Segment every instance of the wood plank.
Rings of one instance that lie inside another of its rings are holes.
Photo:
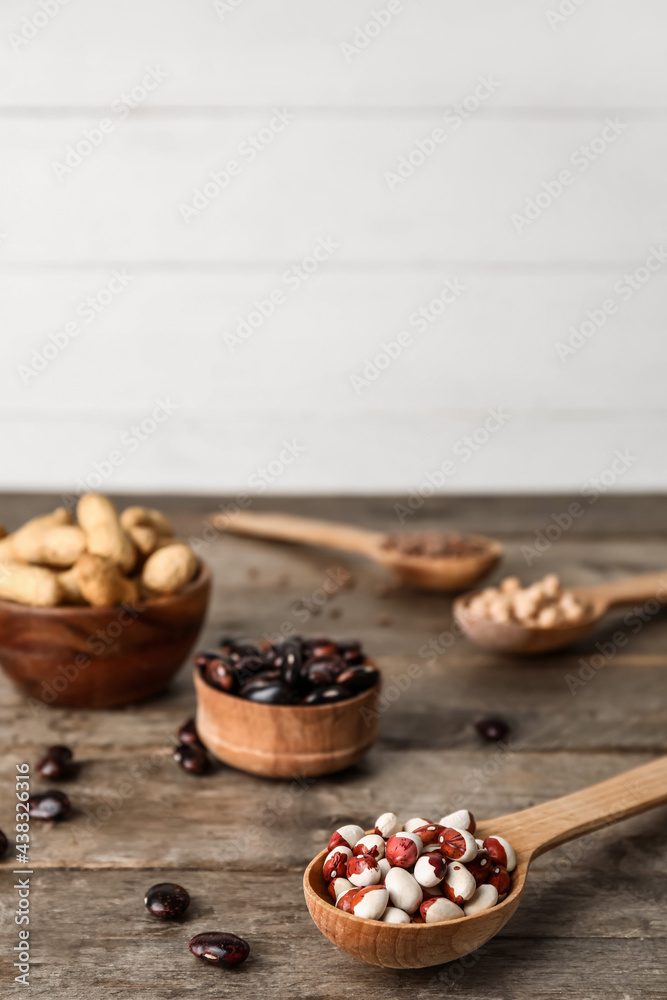
[[[471,724],[478,715],[494,711],[507,716],[522,747],[529,751],[635,749],[660,750],[667,730],[663,693],[667,614],[659,611],[638,631],[641,621],[623,611],[612,614],[588,640],[550,657],[519,662],[485,653],[451,632],[450,600],[446,597],[399,590],[381,596],[378,589],[385,579],[380,569],[344,554],[221,536],[201,552],[214,568],[216,579],[214,599],[201,646],[212,645],[224,629],[255,637],[278,635],[290,624],[307,634],[327,633],[357,635],[385,670],[385,686],[403,682],[408,665],[414,663],[422,672],[397,702],[388,703],[381,730],[385,745],[468,749],[478,745]],[[590,583],[607,578],[659,569],[667,557],[667,542],[638,538],[621,542],[605,540],[605,559],[600,556],[601,540],[635,504],[635,500],[605,496],[574,524],[571,535],[557,543],[528,569],[519,548],[533,539],[518,535],[517,517],[525,522],[525,530],[544,530],[552,512],[566,509],[572,499],[486,501],[434,500],[425,505],[421,525],[487,530],[493,519],[509,533],[507,561],[499,573],[516,572],[528,581],[550,570],[560,571],[566,583]],[[56,712],[28,705],[3,680],[0,716],[8,742],[18,745],[62,741],[84,746],[158,746],[195,707],[188,665],[167,697],[121,712],[99,713]],[[391,527],[391,500],[280,501],[279,507]],[[170,500],[152,497],[148,502],[174,510],[176,526],[185,537],[201,537],[204,514],[218,505],[209,500]],[[58,499],[35,497],[28,503],[7,498],[3,513],[10,529],[28,516],[52,508]],[[338,590],[318,614],[321,584],[341,565],[358,579],[355,590]],[[645,500],[637,527],[657,525],[662,518],[662,502]],[[627,645],[608,645],[618,631],[628,638]],[[601,666],[598,642],[612,656]],[[190,505],[200,507],[200,515],[181,513]],[[389,615],[391,626],[380,625],[380,615]]]
[[[667,472],[657,458],[667,429],[665,413],[661,410],[631,411],[563,411],[544,414],[538,410],[510,411],[493,396],[486,410],[452,411],[445,407],[423,412],[373,411],[369,416],[328,411],[325,400],[320,411],[290,409],[234,413],[192,410],[181,402],[176,385],[152,401],[150,407],[117,415],[71,411],[57,420],[43,412],[17,421],[12,412],[0,421],[0,430],[14,438],[13,456],[5,468],[5,483],[9,488],[42,490],[47,486],[70,493],[82,479],[109,490],[179,490],[186,486],[213,494],[233,492],[264,494],[270,488],[274,495],[336,490],[394,494],[402,492],[407,502],[410,488],[430,493],[446,462],[454,463],[442,486],[450,493],[547,490],[576,491],[598,479],[623,492],[667,488]],[[492,437],[484,427],[499,412],[510,416]],[[30,460],[37,439],[44,457],[40,464]],[[153,411],[163,418],[165,401],[173,412],[158,424],[153,420]],[[516,463],[516,455],[530,455],[530,462]],[[63,441],[77,444],[64,450]]]
[[[571,16],[549,22],[547,12],[557,13],[559,5],[551,0],[527,6],[520,0],[508,0],[501,6],[491,0],[455,0],[444,6],[436,0],[388,5],[400,10],[384,31],[346,59],[340,44],[354,44],[357,31],[370,20],[373,10],[386,10],[387,2],[360,5],[353,0],[340,0],[334,5],[314,5],[306,0],[286,0],[278,10],[271,0],[224,2],[200,4],[195,11],[176,0],[146,0],[138,6],[129,0],[100,0],[94,5],[66,5],[33,40],[12,52],[8,35],[20,31],[24,17],[34,12],[17,0],[6,0],[1,9],[0,31],[7,44],[11,73],[3,94],[4,106],[107,106],[113,98],[140,81],[146,66],[160,64],[169,75],[149,101],[151,107],[192,105],[225,108],[287,101],[310,106],[440,106],[462,100],[478,74],[494,72],[504,84],[498,100],[503,107],[664,107],[664,63],[660,41],[665,25],[664,6],[657,0],[606,0],[603,10],[597,4],[573,5]]]
[[[15,762],[33,761],[44,743],[69,742],[83,763],[79,776],[66,786],[76,809],[71,821],[52,827],[33,822],[33,990],[37,996],[147,996],[154,1000],[193,995],[218,996],[227,986],[225,974],[196,963],[186,948],[192,934],[215,927],[240,933],[251,941],[252,958],[237,974],[253,996],[357,997],[360,991],[389,1000],[408,982],[419,997],[439,997],[450,990],[484,1000],[506,995],[553,1000],[570,993],[600,1000],[617,994],[620,968],[624,993],[662,1000],[667,930],[660,880],[666,874],[663,846],[667,809],[659,809],[551,852],[536,863],[520,911],[499,937],[468,963],[407,974],[360,965],[325,942],[309,919],[300,890],[302,869],[337,824],[354,819],[367,826],[385,808],[435,817],[466,802],[481,818],[523,808],[625,771],[667,749],[664,686],[666,617],[659,614],[572,696],[565,677],[618,627],[631,629],[618,618],[578,648],[524,665],[484,655],[459,639],[435,657],[424,646],[451,623],[448,600],[405,592],[379,596],[380,572],[342,554],[223,537],[205,548],[218,578],[211,615],[202,642],[212,642],[223,627],[254,635],[295,617],[294,601],[312,595],[329,567],[340,564],[353,569],[358,583],[305,623],[304,632],[356,632],[383,663],[388,691],[414,661],[424,670],[383,712],[379,744],[358,767],[304,787],[259,779],[221,767],[202,780],[185,775],[169,757],[174,728],[193,710],[193,695],[187,666],[167,696],[120,712],[33,711],[4,681],[0,682],[0,801],[10,801]],[[574,497],[437,497],[415,515],[421,525],[492,530],[508,544],[507,569],[531,578],[555,567],[571,582],[585,582],[662,566],[665,553],[664,497],[604,496],[529,568],[519,549]],[[279,501],[259,497],[255,505],[396,528],[393,498],[285,498]],[[146,887],[166,878],[184,883],[194,896],[190,915],[182,925],[157,924],[141,905]],[[224,501],[219,497],[151,497],[147,501],[170,511],[183,535],[200,534],[206,513]],[[507,752],[481,743],[470,723],[486,711],[506,716],[514,728]],[[4,496],[0,513],[10,526],[57,503],[57,496]],[[0,977],[13,978],[9,948],[0,953]],[[12,894],[2,893],[0,915],[11,926]],[[392,616],[391,628],[376,623],[380,612]],[[11,857],[0,865],[10,886]],[[327,616],[333,606],[343,613],[337,620]],[[10,834],[6,809],[0,823]],[[34,789],[48,787],[35,777]]]
[[[337,262],[390,264],[456,261],[608,262],[614,267],[642,259],[666,234],[655,218],[667,165],[667,135],[662,122],[641,121],[625,113],[623,130],[587,168],[569,160],[606,128],[604,112],[596,120],[498,121],[478,116],[450,135],[428,160],[392,192],[385,175],[397,171],[400,157],[443,122],[439,113],[418,111],[410,115],[359,115],[348,121],[300,114],[251,161],[240,145],[270,121],[271,111],[254,111],[215,123],[195,118],[174,122],[128,117],[59,182],[51,166],[95,124],[89,113],[58,118],[0,121],[0,141],[7,154],[0,166],[0,182],[12,195],[3,212],[3,259],[14,262],[119,263],[130,268],[134,262],[296,263],[312,252],[319,239],[335,241]],[[511,218],[536,196],[564,168],[572,169],[573,181],[529,224],[518,231]],[[199,215],[187,224],[179,206],[189,203],[214,172],[236,157],[241,161],[240,171],[223,190],[219,182]]]
[[[31,823],[31,861],[34,868],[142,868],[149,865],[169,868],[247,870],[259,854],[270,870],[302,869],[339,824],[353,820],[368,829],[379,814],[390,808],[406,817],[425,814],[432,820],[465,805],[482,818],[526,808],[629,769],[651,758],[649,753],[533,753],[515,749],[451,750],[378,746],[357,767],[332,777],[280,783],[224,768],[201,780],[184,773],[171,758],[170,729],[166,726],[161,743],[151,748],[80,752],[83,765],[78,779],[67,786],[75,813],[70,821],[56,825]],[[8,799],[13,787],[15,761],[35,758],[24,748],[3,752],[2,779]],[[50,787],[35,776],[32,789]],[[620,827],[613,837],[627,836]]]
[[[363,965],[339,951],[319,934],[306,912],[298,873],[237,875],[218,872],[168,872],[188,887],[194,899],[184,923],[158,923],[143,910],[144,890],[164,877],[160,869],[133,872],[42,872],[34,877],[34,964],[31,980],[32,996],[79,1000],[84,996],[148,996],[155,1000],[170,1000],[177,996],[217,997],[242,988],[259,998],[289,995],[301,998],[356,998],[362,993],[389,1000],[408,985],[418,997],[440,997],[451,988],[464,996],[493,1000],[502,995],[552,1000],[584,991],[588,1000],[602,1000],[617,995],[620,969],[624,994],[656,1000],[664,996],[665,954],[663,929],[654,934],[647,931],[650,921],[637,900],[630,914],[632,929],[617,916],[617,933],[608,937],[596,917],[595,888],[584,894],[573,878],[567,892],[539,900],[526,899],[522,909],[498,937],[468,960],[436,968],[404,972]],[[186,948],[191,935],[216,928],[239,933],[251,943],[251,956],[244,966],[232,973],[198,964]],[[12,966],[5,950],[0,958],[0,973],[7,980]],[[657,899],[648,909],[658,910]]]
[[[459,495],[437,494],[427,499],[407,527],[432,528],[470,532],[488,530],[511,546],[530,538],[552,520],[552,514],[566,510],[571,503],[582,500],[579,493],[565,492],[559,494]],[[610,537],[619,541],[650,539],[660,543],[667,535],[664,513],[665,496],[658,492],[626,495],[608,491],[589,509],[585,518],[575,519],[567,534],[571,537],[606,544]],[[406,499],[401,495],[314,495],[255,497],[252,505],[255,510],[279,509],[289,513],[343,521],[388,530],[396,528],[395,503]],[[177,532],[183,535],[197,534],[210,511],[224,509],[235,500],[234,494],[212,493],[207,494],[109,490],[119,508],[138,503],[160,507],[173,518]],[[61,494],[54,491],[35,490],[28,493],[3,491],[1,500],[2,520],[12,527],[63,502]],[[297,566],[308,549],[267,545],[261,551],[269,570],[275,559],[284,560],[293,556]],[[250,549],[248,542],[229,536],[225,544],[240,546],[230,563],[233,573],[238,562],[240,572],[243,552],[248,564],[257,568],[258,549]],[[571,569],[575,572],[579,563],[578,558]],[[550,551],[555,552],[560,548],[554,545]]]
[[[665,660],[659,666],[639,666],[629,659],[606,667],[572,693],[565,677],[578,677],[579,662],[571,658],[560,666],[506,666],[489,664],[489,658],[473,653],[464,661],[445,669],[440,665],[429,668],[427,659],[378,658],[385,671],[385,688],[393,698],[393,680],[404,686],[407,666],[411,661],[425,671],[397,701],[383,701],[380,742],[382,748],[411,748],[476,751],[480,744],[473,728],[474,720],[488,713],[499,714],[510,721],[515,740],[523,751],[549,753],[567,749],[583,752],[628,751],[667,751],[664,696]],[[52,710],[28,704],[2,680],[0,716],[4,744],[30,749],[56,742],[70,743],[86,754],[108,747],[149,748],[162,746],[179,724],[194,713],[195,701],[187,665],[179,680],[166,697],[116,713]]]
[[[667,268],[627,301],[613,288],[625,271],[608,266],[602,273],[479,273],[464,264],[431,273],[404,267],[378,272],[370,267],[351,274],[330,259],[302,287],[292,290],[284,281],[284,269],[203,274],[188,270],[169,273],[129,269],[133,282],[90,323],[80,317],[81,303],[107,285],[109,271],[60,269],[57,273],[0,271],[0,290],[7,327],[2,400],[2,418],[26,421],[66,420],[82,412],[94,419],[118,419],[118,438],[136,413],[148,412],[167,391],[191,419],[203,410],[222,419],[284,409],[285,398],[299,398],[299,409],[316,415],[326,401],[326,412],[337,419],[349,414],[368,423],[391,410],[403,419],[427,410],[473,421],[490,406],[501,403],[510,412],[541,410],[540,425],[558,419],[558,412],[579,411],[585,395],[587,414],[599,421],[619,412],[610,402],[615,396],[623,413],[662,409],[663,389],[654,346],[660,342],[660,312]],[[586,313],[612,298],[618,311],[572,355],[559,356],[555,345],[568,345],[571,329],[586,322]],[[403,330],[412,340],[393,364],[372,380],[363,370]],[[42,354],[51,337],[75,321],[80,331],[42,371],[37,372],[33,349]],[[436,317],[437,299],[447,279],[464,287],[458,299]],[[182,345],[185,330],[193,355],[207,357],[207,366],[182,366]],[[443,375],[455,356],[458,377],[448,380],[446,400],[442,394]],[[641,398],[626,395],[628,380],[642,387]],[[263,322],[253,302],[272,312]],[[283,297],[278,307],[267,301],[275,291]],[[431,310],[428,324],[417,315],[419,309]],[[327,344],[327,365],[321,365],[322,342]],[[513,343],[512,364],[508,364],[507,343]],[[595,376],[604,365],[604,384]],[[625,350],[630,335],[636,350]],[[368,379],[354,387],[352,377]]]

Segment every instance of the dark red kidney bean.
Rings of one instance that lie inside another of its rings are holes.
[[[334,656],[338,653],[338,649],[335,643],[329,640],[325,640],[321,640],[315,645],[311,647],[311,654],[313,658],[318,659],[328,658],[329,657]]]
[[[505,738],[510,732],[510,726],[505,720],[499,717],[485,717],[476,721],[475,726],[480,735],[486,740],[492,742],[496,742]]]
[[[205,667],[207,663],[221,658],[221,650],[201,650],[194,656],[193,661],[194,665],[201,668]]]
[[[242,657],[236,662],[235,669],[235,673],[239,684],[242,684],[269,666],[265,660],[256,652],[252,655],[247,655]]]
[[[50,791],[50,792],[34,794],[29,797],[28,802],[29,816],[34,819],[45,820],[61,820],[66,818],[71,811],[70,801],[65,793],[58,791]]]
[[[36,766],[36,771],[43,777],[52,780],[60,780],[68,778],[72,776],[73,770],[71,766],[73,755],[69,747],[62,745],[55,745],[48,748],[38,762]]]
[[[510,889],[511,881],[510,875],[506,867],[499,865],[494,865],[486,881],[497,889],[500,900],[506,896]]]
[[[367,665],[354,666],[349,667],[338,675],[336,683],[344,685],[354,692],[360,692],[369,689],[378,683],[379,679],[379,673],[374,667]]]
[[[228,660],[220,658],[208,661],[203,668],[203,674],[204,678],[211,686],[229,693],[235,693],[238,689],[239,683],[234,664]]]
[[[464,863],[464,867],[468,869],[475,879],[477,886],[483,884],[489,876],[493,867],[493,863],[489,851],[485,848],[481,848],[474,859],[470,862]]]
[[[155,917],[165,920],[175,920],[181,918],[187,910],[190,903],[190,896],[186,889],[175,883],[166,882],[154,885],[148,889],[144,901],[147,908]]]
[[[327,661],[320,661],[310,664],[304,671],[304,677],[306,681],[315,686],[331,685],[336,678],[336,674]]]
[[[202,775],[208,772],[210,768],[210,761],[206,752],[203,746],[194,744],[181,744],[175,748],[174,758],[179,764],[183,770],[196,775]]]
[[[0,859],[6,854],[8,847],[8,841],[6,836],[3,831],[0,830]]]
[[[180,743],[183,744],[199,746],[203,746],[197,732],[195,720],[194,718],[190,718],[178,728],[176,735]]]
[[[252,701],[269,704],[288,704],[291,700],[292,694],[290,688],[282,681],[258,677],[249,681],[241,688],[240,695]]]
[[[270,668],[266,668],[261,671],[245,682],[245,684],[252,684],[256,682],[278,682],[282,681],[282,674],[281,670]]]
[[[336,656],[334,657],[327,657],[320,660],[309,660],[307,664],[307,668],[316,667],[327,670],[335,679],[343,670],[347,669],[348,665],[341,657]]]
[[[349,689],[334,683],[334,685],[322,686],[316,688],[302,699],[301,704],[308,705],[317,705],[337,702],[351,697],[352,693]]]
[[[220,642],[221,650],[232,658],[235,662],[242,658],[249,656],[256,656],[258,652],[257,648],[252,644],[243,640],[239,641],[223,636]]]
[[[248,942],[238,936],[229,933],[209,931],[197,935],[189,942],[189,948],[192,954],[211,964],[216,965],[230,967],[240,964],[248,958],[250,948]]]
[[[302,666],[302,658],[301,643],[292,642],[290,643],[285,643],[283,647],[283,661],[281,670],[282,678],[287,685],[292,686],[298,683],[300,679]]]

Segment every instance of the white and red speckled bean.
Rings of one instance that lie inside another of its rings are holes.
[[[405,823],[403,827],[404,831],[412,833],[415,832],[418,827],[422,826],[426,826],[430,825],[431,821],[422,817],[416,817],[409,820]]]
[[[339,827],[331,836],[328,845],[329,852],[336,846],[341,845],[348,847],[351,851],[360,838],[364,836],[364,830],[360,826],[353,824],[350,824]]]
[[[495,906],[498,901],[498,892],[494,885],[484,884],[477,888],[471,899],[464,903],[463,909],[466,916],[470,916]]]
[[[448,859],[465,863],[471,861],[476,857],[478,850],[475,839],[468,831],[453,827],[445,827],[439,836],[439,840],[442,852]]]
[[[487,881],[493,868],[493,862],[487,849],[481,847],[473,860],[463,864],[472,874],[478,886]]]
[[[421,856],[414,865],[414,877],[421,886],[428,888],[439,884],[444,878],[447,868],[448,861],[440,851],[433,851]]]
[[[472,897],[477,887],[474,877],[460,862],[453,862],[448,865],[446,873],[441,883],[444,896],[454,903],[460,905]]]
[[[424,845],[418,835],[407,831],[393,835],[387,842],[384,855],[393,867],[408,868],[414,865],[422,851]]]
[[[353,888],[345,891],[339,895],[336,901],[336,908],[340,909],[346,912],[352,913],[352,902],[358,891],[358,887],[353,887]]]
[[[445,827],[439,824],[431,824],[417,828],[413,832],[418,835],[422,841],[425,847],[432,845],[439,845],[439,840],[440,834],[444,831]]]
[[[346,877],[338,877],[329,884],[328,889],[329,894],[335,901],[345,892],[355,888],[351,882]]]
[[[347,863],[352,854],[351,849],[342,845],[338,845],[331,850],[326,856],[323,867],[323,872],[325,880],[329,882],[336,878],[345,876]]]
[[[388,872],[392,867],[386,857],[378,859],[378,865],[380,869],[381,875],[381,881],[383,882]]]
[[[392,905],[410,914],[417,910],[423,899],[423,895],[421,887],[412,874],[402,868],[392,868],[385,878],[385,885],[389,893],[389,897]]]
[[[446,827],[453,827],[466,830],[473,835],[476,829],[476,822],[472,813],[466,809],[460,809],[440,819],[439,824]]]
[[[516,866],[516,856],[513,848],[505,838],[496,835],[487,837],[483,842],[483,846],[488,850],[494,863],[505,867],[510,873]]]
[[[420,914],[425,923],[429,923],[439,921],[456,919],[463,916],[464,913],[460,906],[455,904],[446,898],[434,898],[424,901],[421,905],[420,910]]]
[[[405,911],[399,908],[388,905],[381,919],[384,922],[396,924],[409,924],[411,921],[410,915]]]
[[[359,839],[355,845],[352,854],[357,855],[366,854],[378,860],[385,857],[385,841],[380,835],[370,834]]]
[[[352,900],[352,911],[354,915],[368,919],[378,920],[382,918],[387,906],[389,898],[389,894],[387,890],[384,886],[374,885],[358,889]]]
[[[502,901],[509,892],[511,885],[511,879],[509,873],[505,867],[501,865],[497,865],[492,867],[491,871],[486,880],[487,884],[493,885],[496,889],[498,893],[498,901]]]
[[[365,887],[379,882],[381,878],[381,872],[377,861],[368,855],[353,856],[347,861],[346,876],[353,885],[359,887]]]
[[[401,924],[410,923],[421,924],[455,919],[480,913],[506,898],[511,889],[510,870],[516,866],[515,852],[504,837],[493,835],[482,840],[475,838],[476,820],[468,809],[459,809],[435,823],[422,817],[414,817],[403,824],[394,812],[383,812],[376,820],[374,832],[366,834],[361,826],[351,823],[339,827],[331,836],[322,871],[332,903],[339,909],[363,918]]]
[[[377,819],[375,825],[375,833],[387,840],[394,834],[403,830],[403,825],[394,813],[387,812],[380,815]]]

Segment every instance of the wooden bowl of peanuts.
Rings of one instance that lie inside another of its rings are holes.
[[[52,706],[101,709],[121,706],[149,698],[163,690],[191,653],[204,621],[211,589],[211,571],[186,544],[175,539],[171,525],[160,511],[129,506],[120,516],[107,498],[90,492],[80,498],[76,511],[78,524],[63,507],[29,522],[0,540],[0,667],[30,698]]]

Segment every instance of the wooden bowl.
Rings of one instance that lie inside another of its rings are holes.
[[[203,562],[197,576],[178,594],[155,598],[128,610],[118,607],[72,607],[38,608],[0,599],[0,667],[30,697],[54,706],[94,709],[111,708],[147,699],[163,690],[185,661],[194,646],[204,621],[211,589],[211,570]]]
[[[263,777],[288,778],[325,775],[347,768],[361,759],[376,742],[379,725],[379,715],[375,710],[380,689],[377,685],[352,698],[327,705],[277,705],[263,704],[223,692],[210,686],[195,669],[195,685],[197,696],[196,728],[201,740],[214,755],[228,765]]]

